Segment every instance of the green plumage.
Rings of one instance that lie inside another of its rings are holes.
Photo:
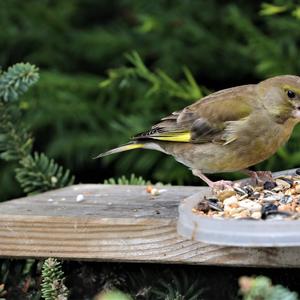
[[[219,91],[208,96],[183,109],[163,118],[160,122],[152,126],[150,130],[138,135],[133,138],[131,143],[143,144],[143,148],[159,150],[175,157],[179,161],[198,173],[211,173],[237,171],[245,169],[266,159],[275,153],[278,148],[288,140],[294,127],[300,121],[300,96],[298,92],[300,88],[300,78],[292,75],[274,77],[259,83],[235,87]]]

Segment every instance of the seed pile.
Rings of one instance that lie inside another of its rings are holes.
[[[284,219],[288,220],[293,219],[300,219],[300,169],[297,175],[289,176],[281,176],[276,178],[272,181],[267,181],[261,186],[257,186],[247,185],[242,187],[236,184],[231,188],[220,191],[213,196],[202,199],[193,210],[194,213],[215,218],[253,219],[261,219],[265,220],[274,219]]]

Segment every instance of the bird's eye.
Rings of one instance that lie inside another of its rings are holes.
[[[287,96],[291,99],[295,98],[296,95],[295,92],[294,92],[290,90],[287,91]]]

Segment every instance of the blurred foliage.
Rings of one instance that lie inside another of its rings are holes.
[[[250,277],[243,276],[239,279],[240,291],[243,297],[243,300],[299,300],[298,296],[296,292],[292,292],[288,289],[280,285],[273,285],[269,278],[264,276]]]
[[[6,293],[7,293],[5,289],[5,285],[4,284],[0,284],[0,300],[4,300],[6,299],[2,297],[5,297]]]
[[[91,159],[97,154],[127,141],[129,137],[148,128],[162,117],[185,106],[210,91],[241,84],[256,82],[273,75],[289,73],[298,75],[300,68],[299,51],[300,33],[299,4],[295,1],[276,0],[264,3],[252,1],[237,1],[233,2],[178,0],[171,1],[125,0],[109,0],[24,1],[0,1],[0,26],[6,30],[0,30],[0,64],[4,69],[19,61],[28,61],[38,66],[42,71],[39,83],[24,96],[20,105],[25,112],[25,123],[31,126],[35,140],[34,151],[44,152],[71,170],[79,182],[102,182],[107,178],[135,173],[154,182],[189,184],[199,184],[199,180],[193,177],[188,169],[163,154],[152,151],[138,150],[97,160]],[[287,145],[266,162],[256,168],[276,170],[300,166],[298,143],[300,132],[298,127]],[[1,200],[17,196],[21,193],[14,185],[13,167],[1,162],[0,185],[4,187],[0,192]],[[236,174],[227,174],[226,178],[237,178]],[[224,174],[213,176],[218,180]]]
[[[295,2],[294,3],[290,1],[291,2],[284,4],[286,5],[278,5],[271,3],[262,3],[260,13],[260,15],[265,16],[269,16],[277,14],[285,13],[289,13],[293,16],[298,19],[300,19],[300,8],[299,3]]]
[[[201,280],[198,278],[191,280],[187,274],[183,272],[177,274],[171,273],[167,281],[162,280],[158,286],[158,287],[153,289],[153,298],[157,300],[199,300],[203,299],[202,295],[203,293],[203,289],[201,286]]]
[[[130,296],[120,291],[114,290],[116,291],[107,291],[103,293],[99,293],[101,294],[95,296],[94,299],[95,300],[134,300]]]
[[[0,300],[2,295],[3,295],[6,300],[14,299],[15,300],[39,300],[41,295],[40,288],[41,265],[39,261],[32,259],[23,260],[23,261],[5,259],[1,261],[0,272]]]
[[[109,184],[126,185],[144,185],[151,184],[150,182],[145,180],[140,176],[138,177],[134,175],[136,174],[131,174],[129,178],[126,178],[124,175],[118,178],[110,178],[104,181],[104,184]]]
[[[162,70],[157,70],[155,73],[150,71],[144,63],[138,53],[134,51],[134,52],[125,56],[132,65],[132,67],[122,67],[118,69],[110,70],[108,73],[108,79],[104,80],[100,83],[100,87],[103,88],[109,87],[113,90],[118,88],[122,89],[128,85],[133,85],[137,80],[141,79],[149,83],[150,87],[144,97],[150,98],[156,94],[160,96],[165,95],[170,98],[173,97],[190,101],[199,99],[202,97],[202,93],[189,69],[183,68],[186,79],[187,80],[179,84],[175,81]]]

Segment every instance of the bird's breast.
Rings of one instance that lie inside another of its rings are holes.
[[[224,163],[222,163],[220,159],[218,167],[224,171],[235,171],[247,168],[267,159],[275,153],[279,147],[281,147],[289,138],[295,125],[294,120],[289,119],[284,124],[270,123],[266,122],[266,124],[258,122],[241,131],[236,141],[228,145],[224,145],[224,150],[219,152],[224,152]]]

